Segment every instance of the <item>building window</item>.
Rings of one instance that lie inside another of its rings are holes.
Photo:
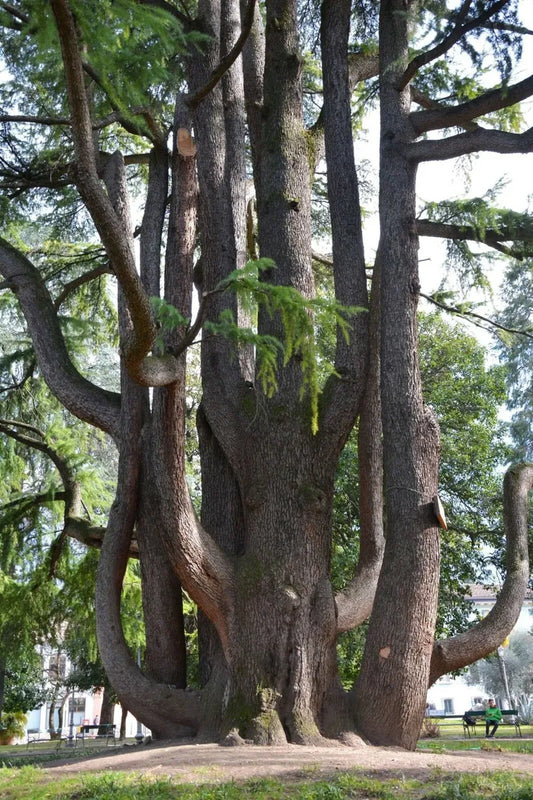
[[[69,705],[69,713],[85,713],[85,698],[81,697],[70,698]]]
[[[444,713],[447,714],[453,714],[454,712],[454,707],[453,700],[454,699],[450,698],[448,699],[444,699]]]

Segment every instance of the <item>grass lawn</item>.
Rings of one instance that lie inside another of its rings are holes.
[[[52,771],[40,766],[43,760],[50,760],[50,747],[39,743],[28,750],[24,746],[0,748],[0,800],[169,800],[174,797],[183,800],[491,800],[533,800],[533,778],[510,773],[470,774],[446,773],[439,769],[429,770],[427,778],[420,780],[400,777],[383,780],[368,776],[356,769],[336,775],[327,780],[314,778],[311,771],[299,780],[255,779],[239,783],[231,782],[197,785],[181,783],[179,779],[125,772],[83,773],[73,776],[56,778]],[[441,738],[420,740],[418,749],[439,752],[452,750],[503,749],[519,753],[533,753],[533,739],[510,738],[486,742],[482,736],[464,741],[461,730],[457,736],[448,730]],[[79,758],[81,751],[65,748],[59,754],[63,760],[70,753]]]
[[[297,782],[268,779],[252,780],[237,784],[233,782],[197,786],[175,782],[170,778],[157,778],[124,773],[88,774],[51,781],[47,773],[36,767],[27,766],[19,768],[0,768],[0,798],[7,800],[133,800],[169,800],[174,797],[183,800],[289,800],[404,800],[530,800],[533,796],[533,778],[524,778],[508,773],[448,775],[435,770],[425,781],[400,778],[381,780],[351,771],[325,781],[308,778]]]
[[[495,739],[488,742],[484,737],[484,726],[479,725],[476,734],[472,734],[470,738],[464,738],[462,723],[458,722],[457,724],[447,724],[439,726],[439,736],[435,738],[421,738],[418,745],[420,749],[430,749],[437,752],[447,749],[464,750],[484,748],[490,749],[491,745],[514,752],[533,753],[533,725],[521,725],[522,738],[516,736],[514,726],[499,726]]]

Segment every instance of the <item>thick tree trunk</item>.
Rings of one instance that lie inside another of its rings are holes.
[[[438,427],[432,413],[423,405],[417,358],[416,312],[419,287],[415,225],[415,189],[416,167],[402,155],[401,145],[409,142],[413,135],[407,119],[410,100],[409,90],[398,91],[398,80],[407,62],[408,13],[402,1],[388,0],[381,5],[380,37],[381,49],[381,136],[380,215],[382,222],[379,252],[382,280],[381,303],[381,392],[383,425],[386,529],[385,551],[360,674],[355,691],[357,723],[362,733],[375,743],[415,748],[423,715],[436,616],[439,572],[439,535],[432,500],[438,489],[439,438]]]
[[[100,717],[100,724],[114,724],[114,702],[112,698],[112,691],[108,687],[104,687]]]
[[[277,743],[285,741],[313,743],[320,740],[324,699],[335,677],[335,646],[336,626],[335,609],[329,575],[331,507],[333,486],[327,472],[312,467],[314,443],[304,420],[300,433],[290,416],[270,426],[267,441],[261,426],[249,443],[246,472],[240,478],[246,516],[246,551],[238,560],[235,592],[230,611],[228,644],[226,654],[230,676],[227,725],[238,727],[241,735],[263,743]]]

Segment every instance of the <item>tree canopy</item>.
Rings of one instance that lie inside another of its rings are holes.
[[[152,0],[18,0],[0,5],[1,45],[7,80],[0,86],[1,292],[3,418],[0,444],[13,485],[0,488],[11,543],[2,558],[15,569],[26,529],[40,540],[36,558],[61,592],[61,572],[78,564],[81,545],[99,549],[94,605],[100,658],[116,695],[157,737],[185,735],[262,742],[322,742],[325,736],[415,747],[430,682],[491,652],[507,636],[519,612],[529,576],[526,497],[533,481],[530,463],[507,471],[503,512],[507,544],[505,585],[491,614],[471,629],[457,633],[458,614],[438,615],[439,588],[457,598],[465,573],[452,552],[478,535],[497,534],[494,472],[506,455],[493,407],[503,388],[498,369],[486,370],[475,344],[424,317],[419,328],[419,239],[435,236],[450,242],[449,263],[470,287],[484,282],[477,248],[520,264],[531,257],[531,222],[526,210],[493,208],[485,198],[418,202],[418,165],[471,157],[478,153],[530,155],[533,139],[520,107],[533,93],[533,77],[520,74],[523,42],[533,33],[520,21],[518,0],[466,1],[454,9],[446,3],[322,1]],[[357,435],[357,523],[348,534],[351,567],[332,575],[335,477]],[[370,173],[356,161],[367,110],[380,114],[376,141],[379,242],[372,265],[363,234]],[[138,559],[146,644],[142,671],[128,645],[123,585],[129,558]],[[188,419],[191,351],[200,352],[201,398],[197,413],[202,508],[192,504]],[[367,628],[357,679],[346,688],[340,682],[335,642],[364,623]],[[182,587],[199,608],[199,690],[189,691]],[[444,291],[431,294],[431,303],[474,318],[477,309]],[[439,494],[450,504],[451,529],[445,535],[434,510]],[[437,376],[444,369],[454,379],[446,394]],[[429,325],[441,348],[423,346]],[[499,329],[519,328],[515,313]],[[330,254],[316,252],[327,234]]]

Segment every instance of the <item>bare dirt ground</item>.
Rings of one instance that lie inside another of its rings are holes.
[[[289,745],[282,747],[264,747],[250,745],[227,747],[211,744],[178,744],[174,742],[160,742],[148,745],[134,745],[111,749],[88,758],[49,763],[45,765],[51,777],[61,774],[73,774],[85,771],[97,772],[115,770],[129,771],[157,776],[172,776],[182,782],[199,783],[219,783],[231,780],[241,781],[251,778],[282,778],[286,780],[318,780],[352,770],[384,779],[400,775],[406,778],[426,779],[436,772],[483,772],[495,770],[512,771],[527,774],[533,774],[533,754],[508,753],[495,749],[441,754],[417,751],[409,752],[393,748],[362,747],[354,748],[345,746],[319,747]]]

